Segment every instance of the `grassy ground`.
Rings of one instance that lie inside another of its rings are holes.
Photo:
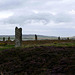
[[[74,47],[75,45],[75,40],[39,40],[37,41],[23,41],[22,44],[22,48],[25,48],[37,46],[49,46],[62,47]],[[13,48],[15,47],[15,42],[14,41],[10,41],[2,42],[1,40],[0,45],[0,50],[3,50]],[[5,43],[7,45],[2,45],[2,43]]]
[[[0,52],[2,50],[14,48],[14,45],[7,45],[3,46],[0,46]]]
[[[62,41],[60,40],[61,41],[55,40],[45,40],[41,41],[42,40],[38,41],[23,41],[22,47],[18,48],[15,48],[14,46],[14,42],[3,42],[5,43],[0,42],[0,74],[2,73],[4,74],[5,72],[5,75],[75,75],[74,68],[75,70],[75,41],[71,40],[64,41],[63,39]]]

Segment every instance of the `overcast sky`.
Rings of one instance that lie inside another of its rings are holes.
[[[22,27],[23,31],[22,30],[23,34],[37,34],[41,35],[56,36],[75,36],[75,0],[0,0],[0,35],[16,34],[14,33],[16,25],[18,27]]]

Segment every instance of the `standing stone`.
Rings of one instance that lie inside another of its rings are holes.
[[[35,39],[37,42],[37,35],[35,33]]]
[[[69,40],[69,37],[66,39]]]
[[[58,37],[58,40],[60,40],[60,37]]]
[[[10,41],[10,37],[8,37],[8,41]]]
[[[3,37],[3,41],[5,41],[5,37]]]
[[[15,47],[21,47],[22,43],[22,28],[20,28],[16,27],[15,30]]]

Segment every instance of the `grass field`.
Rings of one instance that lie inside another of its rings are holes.
[[[75,40],[40,40],[36,41],[32,40],[34,41],[22,41],[22,48],[30,47],[39,46],[50,46],[63,47],[74,47],[75,45]],[[6,41],[4,42],[0,41],[0,50],[8,49],[11,48],[15,48],[15,42],[13,41]],[[6,45],[1,45],[4,43]]]
[[[22,43],[22,47],[16,48],[14,46],[14,42],[3,42],[7,44],[4,44],[6,45],[0,44],[0,74],[4,74],[5,72],[5,75],[75,75],[74,68],[75,70],[75,41],[73,40],[58,40],[60,41],[56,40],[42,40],[38,41],[23,41]],[[1,41],[0,43],[2,43]]]

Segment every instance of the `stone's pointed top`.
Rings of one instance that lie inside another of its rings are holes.
[[[19,28],[19,30],[22,30],[22,28]]]
[[[15,27],[15,29],[19,29],[22,30],[22,28]]]
[[[18,27],[15,27],[15,29],[18,29]]]
[[[36,33],[35,36],[37,36]]]

